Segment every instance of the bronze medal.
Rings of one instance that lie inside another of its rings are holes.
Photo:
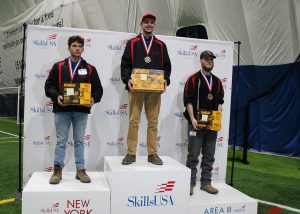
[[[212,88],[213,84],[212,75],[211,75],[208,77],[205,75],[204,74],[202,70],[201,69],[201,73],[203,77],[203,78],[205,81],[209,92],[207,96],[208,100],[211,100],[209,101],[213,100],[213,96],[211,92],[212,92]],[[210,78],[210,80],[207,79]]]
[[[151,58],[149,57],[150,51],[151,50],[154,37],[153,35],[152,35],[148,45],[147,46],[146,41],[143,35],[141,35],[141,36],[144,46],[146,53],[146,57],[144,59],[145,63],[149,64],[151,62]]]
[[[144,59],[144,60],[147,64],[151,62],[151,58],[148,56],[147,55]]]

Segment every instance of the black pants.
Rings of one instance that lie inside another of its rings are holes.
[[[201,175],[201,184],[206,184],[211,182],[213,164],[215,160],[214,156],[215,152],[217,133],[216,131],[204,130],[197,130],[197,131],[193,129],[192,125],[189,124],[188,131],[188,137],[189,141],[188,148],[188,154],[187,159],[186,166],[191,169],[191,185],[195,186],[197,177],[197,166],[199,162],[199,158],[200,152],[202,153],[201,170],[202,170]]]

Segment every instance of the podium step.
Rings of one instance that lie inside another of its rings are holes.
[[[147,156],[138,156],[135,163],[128,165],[123,165],[121,164],[123,157],[117,156],[111,156],[109,157],[105,157],[104,164],[104,171],[111,189],[111,214],[172,214],[188,214],[189,191],[190,169],[169,157],[162,156],[163,165],[158,166],[147,162]]]
[[[110,214],[110,190],[103,172],[87,172],[93,182],[86,184],[82,183],[78,180],[75,179],[75,172],[63,172],[63,178],[59,184],[53,185],[49,184],[49,180],[52,173],[48,172],[34,172],[24,189],[22,194],[22,213],[25,214],[58,213],[71,214],[77,213],[84,214],[93,214],[95,213]]]
[[[194,189],[194,195],[190,196],[189,209],[189,214],[218,214],[222,213],[223,214],[232,214],[236,213],[241,214],[257,214],[258,201],[250,197],[228,185],[224,183],[212,183],[213,186],[217,188],[220,192],[216,195],[213,195],[201,190],[200,189],[200,183],[197,183]]]
[[[34,172],[23,191],[22,204],[22,214],[29,214],[53,213],[76,214],[95,214],[99,213],[104,214],[169,214],[167,213],[177,214],[257,214],[258,201],[244,194],[224,183],[213,183],[213,186],[219,189],[218,195],[212,195],[200,190],[200,183],[195,186],[193,195],[189,197],[190,169],[179,163],[170,157],[162,156],[163,165],[159,166],[148,163],[147,156],[138,156],[136,162],[130,165],[121,165],[123,157],[119,156],[110,156],[105,158],[104,163],[104,172],[87,172],[93,182],[85,184],[75,179],[75,172],[63,172],[63,178],[59,184],[55,185],[49,184],[49,180],[52,173],[48,172]]]

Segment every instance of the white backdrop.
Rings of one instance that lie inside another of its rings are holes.
[[[116,32],[82,29],[60,28],[37,26],[28,26],[26,48],[25,110],[24,115],[24,147],[23,180],[25,184],[34,171],[51,171],[53,167],[54,152],[56,141],[54,122],[54,117],[51,100],[44,95],[44,83],[53,64],[69,56],[67,42],[68,36],[79,35],[85,38],[85,49],[83,58],[96,67],[104,89],[102,101],[94,106],[90,115],[84,138],[86,166],[88,171],[103,170],[104,156],[125,155],[127,150],[127,144],[126,139],[127,135],[129,110],[127,93],[120,78],[120,61],[125,47],[126,41],[134,36],[133,34]],[[184,109],[182,96],[185,82],[189,76],[200,68],[199,55],[204,50],[209,49],[217,56],[213,73],[219,77],[222,81],[225,93],[225,102],[223,106],[222,129],[218,134],[216,153],[216,159],[213,169],[213,180],[223,182],[225,181],[226,171],[231,94],[231,87],[233,56],[233,42],[215,41],[162,36],[156,36],[166,43],[172,64],[171,84],[162,96],[162,101],[158,129],[158,154],[169,156],[184,164],[186,160],[188,142],[187,137],[187,122],[183,116]],[[147,155],[146,142],[146,131],[147,123],[143,110],[140,124],[138,150],[138,155]],[[64,171],[71,171],[75,170],[72,133],[71,130],[68,144]]]

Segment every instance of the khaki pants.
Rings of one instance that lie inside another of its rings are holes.
[[[162,94],[158,93],[132,92],[134,93],[128,92],[129,106],[129,126],[127,138],[128,149],[127,153],[131,155],[135,155],[137,147],[138,139],[138,133],[140,118],[141,111],[144,103],[146,116],[148,122],[147,135],[147,145],[148,155],[157,154],[157,128],[159,112],[160,111],[161,95]]]

